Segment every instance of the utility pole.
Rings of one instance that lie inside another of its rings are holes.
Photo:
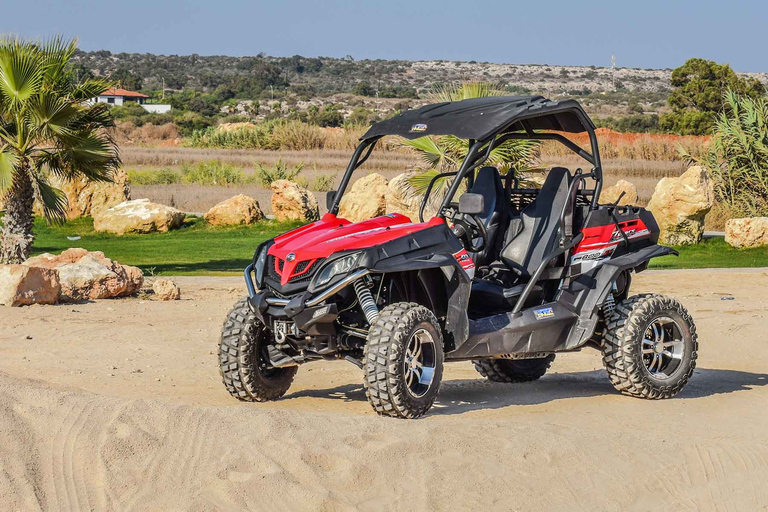
[[[612,88],[615,93],[616,89],[616,76],[615,78],[616,70],[616,56],[612,54]]]
[[[161,99],[164,100],[165,82],[164,77],[162,77],[162,86]]]

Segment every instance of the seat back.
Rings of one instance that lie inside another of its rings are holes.
[[[505,191],[498,170],[493,167],[483,167],[478,171],[473,184],[468,192],[482,195],[484,199],[484,211],[476,217],[485,225],[488,236],[486,247],[481,252],[471,253],[474,263],[478,266],[486,265],[494,259],[494,248],[496,244],[496,239],[499,234],[499,228],[505,208]]]
[[[556,167],[551,170],[534,201],[524,208],[519,217],[512,218],[505,234],[504,245],[501,251],[500,258],[506,266],[523,277],[530,277],[537,269],[546,255],[555,249],[559,241],[558,224],[560,215],[567,201],[571,175],[568,169]]]

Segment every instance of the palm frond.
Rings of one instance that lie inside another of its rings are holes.
[[[71,141],[66,147],[61,147],[53,154],[49,154],[50,159],[42,159],[53,171],[70,178],[82,175],[93,181],[111,181],[113,173],[120,165],[120,160],[117,148],[114,143],[106,134],[98,134],[91,132],[82,132],[76,139]]]
[[[501,96],[506,93],[500,85],[483,81],[473,80],[456,84],[444,85],[438,85],[433,90],[426,94],[426,98],[435,103],[444,102],[458,101],[466,99],[495,96]]]
[[[66,221],[68,205],[68,201],[65,193],[59,189],[52,186],[40,172],[33,172],[32,175],[36,196],[43,208],[44,217],[50,222],[57,223],[62,223]]]
[[[14,154],[8,151],[0,151],[0,196],[9,190],[10,190],[13,184],[14,175],[18,161],[18,157]]]
[[[102,94],[107,90],[115,85],[112,81],[101,79],[88,79],[76,84],[70,93],[70,97],[74,99],[83,101],[94,98]]]
[[[404,146],[409,147],[417,151],[427,165],[433,168],[440,168],[457,165],[457,161],[450,155],[450,149],[444,144],[438,144],[437,138],[431,137],[421,137],[413,140],[407,139],[402,139],[401,144]]]
[[[34,45],[16,40],[12,42],[7,46],[0,48],[0,93],[13,105],[28,99],[40,89],[45,71],[45,67],[39,58]]]
[[[30,128],[38,131],[42,139],[50,139],[55,137],[70,138],[77,136],[73,125],[78,117],[79,105],[71,101],[51,93],[47,92],[36,95],[29,103],[28,117]]]

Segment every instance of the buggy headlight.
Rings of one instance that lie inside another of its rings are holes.
[[[255,263],[255,271],[256,283],[259,288],[262,285],[266,262],[269,245],[265,245],[261,250]]]
[[[315,283],[316,287],[322,286],[328,283],[336,275],[347,273],[356,267],[361,252],[348,255],[332,261],[325,265],[318,274]]]

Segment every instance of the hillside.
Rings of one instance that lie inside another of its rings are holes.
[[[188,56],[121,53],[114,54],[104,50],[92,52],[78,52],[75,60],[97,75],[128,72],[140,79],[144,89],[160,89],[164,78],[166,87],[172,89],[192,88],[213,90],[223,83],[238,79],[256,81],[262,90],[271,86],[278,89],[289,85],[300,90],[303,86],[311,94],[325,95],[342,92],[353,92],[360,83],[369,86],[373,96],[377,90],[381,96],[408,97],[408,91],[417,94],[437,84],[470,79],[480,79],[500,82],[519,90],[573,95],[614,90],[613,73],[610,67],[559,66],[542,64],[498,64],[482,62],[379,60],[359,60],[322,57],[316,58],[298,56],[283,58],[265,56],[241,57],[189,55]],[[617,68],[615,72],[616,89],[646,93],[666,93],[669,89],[670,69],[651,69]],[[768,73],[750,73],[762,81],[768,84]]]

